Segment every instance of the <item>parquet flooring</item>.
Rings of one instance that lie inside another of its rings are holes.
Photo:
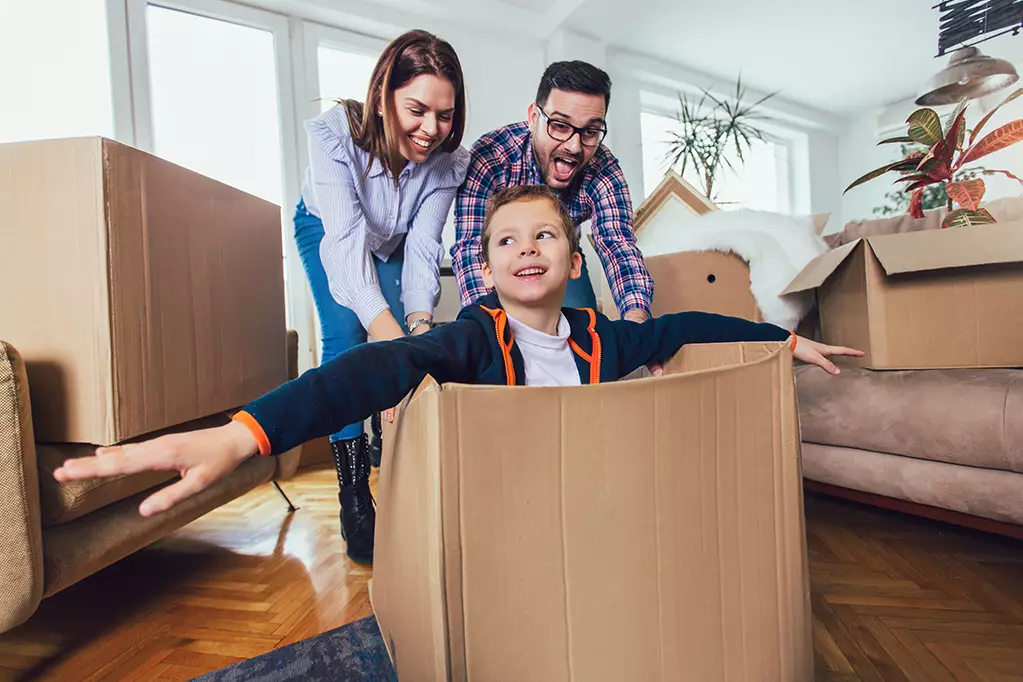
[[[336,473],[330,465],[304,470],[282,485],[300,511],[288,515],[286,504],[269,483],[208,514],[166,538],[42,602],[39,611],[24,625],[0,637],[0,680],[57,680],[64,682],[111,680],[185,680],[371,615],[367,587],[372,569],[348,561],[339,531]]]
[[[1023,542],[814,495],[806,495],[808,545],[811,573],[817,679],[827,681],[964,681],[1023,680]]]
[[[30,622],[0,637],[0,680],[132,680],[189,680],[198,675],[336,627],[371,613],[366,586],[371,570],[348,562],[338,531],[336,481],[332,467],[305,469],[283,486],[301,510],[291,516],[272,486],[266,485],[200,519],[167,538],[45,601]],[[1012,540],[808,493],[806,499],[817,678],[823,681],[1023,680],[1023,542]]]

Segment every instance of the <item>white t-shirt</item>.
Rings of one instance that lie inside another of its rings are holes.
[[[556,337],[531,328],[509,316],[508,318],[514,340],[523,357],[525,373],[525,384],[529,386],[565,386],[580,385],[581,381],[573,353],[569,345],[570,325],[562,313],[558,323]]]

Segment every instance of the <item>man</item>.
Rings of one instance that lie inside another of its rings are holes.
[[[641,322],[649,317],[654,285],[635,242],[631,197],[618,161],[602,143],[607,130],[606,115],[610,97],[610,77],[601,69],[582,61],[551,63],[541,78],[535,102],[529,105],[527,121],[503,127],[481,137],[473,146],[466,179],[457,196],[455,210],[456,241],[451,250],[452,265],[460,291],[461,304],[466,307],[488,292],[482,277],[481,233],[487,199],[494,193],[508,186],[545,184],[558,194],[578,231],[580,224],[591,218],[596,251],[601,260],[619,313],[625,319]],[[584,259],[582,277],[570,281],[564,303],[566,307],[596,308],[596,299]]]

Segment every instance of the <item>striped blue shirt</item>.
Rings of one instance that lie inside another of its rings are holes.
[[[451,153],[436,151],[423,163],[408,163],[399,175],[398,188],[377,160],[365,176],[370,154],[354,145],[344,107],[337,106],[306,123],[310,162],[302,192],[307,210],[323,222],[325,234],[320,247],[320,254],[333,298],[340,304],[354,311],[366,329],[374,318],[388,308],[377,279],[373,256],[387,261],[405,237],[402,279],[402,303],[407,314],[416,311],[432,313],[440,297],[439,267],[443,256],[442,233],[455,194],[464,179],[469,159],[468,152],[463,146]]]

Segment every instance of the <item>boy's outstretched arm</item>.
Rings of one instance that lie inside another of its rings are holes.
[[[95,456],[67,460],[53,475],[59,481],[137,473],[148,470],[177,470],[181,480],[154,493],[141,503],[140,512],[144,517],[166,510],[231,473],[243,461],[256,454],[280,454],[304,442],[333,433],[345,425],[361,421],[372,414],[393,407],[430,374],[439,382],[471,382],[483,353],[489,353],[489,344],[480,325],[469,321],[456,321],[418,336],[356,346],[246,405],[230,424],[220,427],[164,436],[136,444],[99,448]]]
[[[838,374],[840,370],[826,357],[833,355],[863,356],[863,351],[821,344],[797,335],[773,324],[752,322],[745,319],[704,312],[691,311],[664,315],[638,324],[622,320],[613,322],[619,347],[619,361],[623,377],[643,365],[662,363],[671,357],[685,344],[709,343],[789,341],[793,343],[793,355],[796,359],[819,366],[832,374]]]
[[[391,341],[361,344],[255,400],[242,409],[261,427],[268,441],[261,450],[265,454],[279,454],[307,441],[336,432],[348,424],[362,421],[371,415],[393,407],[430,374],[440,383],[453,381],[471,383],[482,352],[489,353],[489,344],[482,327],[474,322],[463,320],[441,326],[424,335],[399,338]]]

